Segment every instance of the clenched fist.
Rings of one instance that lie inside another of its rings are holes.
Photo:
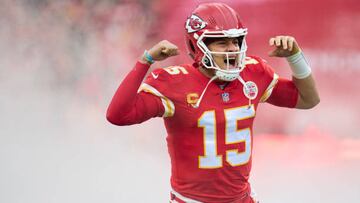
[[[269,56],[274,57],[272,56],[279,57],[288,57],[297,53],[301,50],[300,49],[294,37],[290,36],[276,36],[269,39],[269,45],[276,48],[273,51],[269,52]]]
[[[169,57],[174,56],[179,54],[179,50],[177,46],[166,40],[163,40],[158,43],[159,44],[154,45],[151,49],[148,50],[148,54],[152,57],[154,61],[161,61]],[[150,63],[146,59],[145,55],[142,55],[140,61],[143,63]]]

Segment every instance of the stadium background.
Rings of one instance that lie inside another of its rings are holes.
[[[179,63],[189,62],[183,43],[183,21],[198,2],[191,0],[174,1],[118,0],[72,0],[57,1],[45,0],[1,0],[0,8],[0,202],[8,203],[107,202],[168,202],[170,169],[165,140],[165,133],[161,119],[154,119],[143,124],[127,127],[111,126],[105,119],[106,108],[116,88],[142,52],[163,38],[178,44],[183,54],[156,65],[156,67]],[[267,57],[269,37],[278,34],[288,34],[296,37],[312,66],[321,97],[321,104],[310,111],[282,109],[265,104],[259,107],[255,127],[252,184],[263,203],[287,202],[300,203],[307,202],[314,203],[357,202],[360,198],[360,137],[359,133],[360,117],[359,69],[360,59],[360,3],[355,0],[248,0],[232,1],[223,1],[237,9],[249,30],[248,41],[248,53],[261,56],[274,66],[281,76],[290,77],[290,73],[284,60]]]

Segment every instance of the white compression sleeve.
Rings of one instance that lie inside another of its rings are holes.
[[[311,74],[311,68],[302,52],[302,51],[299,52],[286,58],[291,68],[294,77],[299,79],[303,79],[307,77]]]

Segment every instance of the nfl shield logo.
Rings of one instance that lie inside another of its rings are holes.
[[[224,102],[228,102],[230,100],[229,95],[229,93],[225,93],[227,92],[223,93],[222,94],[222,99]]]

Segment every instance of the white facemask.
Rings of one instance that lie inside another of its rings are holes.
[[[209,69],[216,69],[215,74],[220,80],[227,81],[232,81],[238,78],[240,73],[245,66],[245,60],[247,47],[245,37],[247,33],[247,29],[231,29],[229,30],[212,32],[210,31],[206,31],[199,37],[197,41],[197,45],[204,54],[202,61],[203,66]],[[242,42],[240,45],[240,50],[236,52],[216,52],[210,51],[203,41],[204,38],[225,38],[223,37],[235,38],[240,37],[243,36]],[[225,55],[225,60],[224,61],[226,65],[225,69],[220,68],[218,64],[214,61],[213,57],[214,53],[216,55]],[[230,60],[234,60],[235,55],[235,63],[233,64],[230,63]]]

